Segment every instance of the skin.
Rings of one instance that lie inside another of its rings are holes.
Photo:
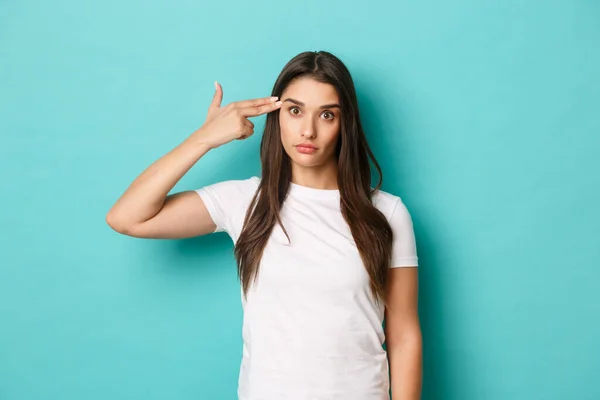
[[[157,160],[140,173],[110,209],[106,216],[106,221],[110,227],[121,234],[141,238],[179,239],[211,234],[216,227],[200,197],[193,190],[169,194],[178,181],[209,151],[231,141],[247,138],[254,133],[254,124],[247,119],[280,109],[281,139],[285,150],[292,160],[292,183],[319,189],[337,189],[337,163],[335,159],[335,149],[340,132],[340,110],[332,106],[321,110],[322,105],[338,103],[339,98],[333,86],[305,78],[292,82],[281,95],[282,104],[269,97],[248,100],[222,105],[223,91],[220,84],[215,84],[216,90],[204,124],[180,144]],[[391,387],[394,400],[416,400],[420,398],[421,384],[422,341],[417,308],[417,268],[389,268],[389,303],[385,310],[387,351],[390,362]],[[300,143],[311,143],[319,149],[313,154],[300,154],[295,146]],[[288,98],[304,103],[298,105]]]
[[[295,80],[290,83],[281,95],[282,104],[279,116],[279,120],[282,144],[292,163],[292,182],[301,185],[319,189],[337,189],[337,161],[335,157],[335,150],[340,134],[340,123],[341,111],[339,107],[339,99],[336,89],[331,85],[322,83],[310,78],[303,77]],[[296,145],[301,143],[310,143],[318,148],[313,154],[305,154],[298,152]],[[328,105],[338,105],[329,107],[322,108]]]
[[[386,343],[390,367],[391,385],[393,400],[420,400],[422,383],[422,338],[418,313],[418,269],[414,267],[400,267],[398,268],[390,268],[389,275],[389,304],[385,311],[386,326],[385,327]]]
[[[335,157],[335,148],[340,135],[340,123],[341,111],[339,107],[322,107],[326,105],[339,104],[339,97],[334,87],[304,76],[290,83],[281,96],[283,103],[280,110],[280,127],[282,144],[292,163],[292,182],[317,189],[337,189],[337,161]],[[385,310],[386,328],[386,343],[390,365],[391,387],[394,400],[420,400],[422,381],[422,338],[418,313],[418,271],[416,267],[389,268],[389,303]],[[311,154],[302,154],[294,147],[300,143],[310,143],[317,147],[317,151]]]

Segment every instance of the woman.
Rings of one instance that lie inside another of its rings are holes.
[[[145,238],[184,238],[226,231],[234,242],[244,311],[243,332],[243,352],[238,385],[238,397],[244,400],[318,399],[369,400],[388,400],[390,388],[395,400],[411,400],[420,398],[422,345],[417,305],[417,256],[411,216],[400,198],[381,190],[381,171],[369,148],[361,124],[354,85],[350,73],[340,60],[327,51],[301,53],[288,62],[277,79],[270,97],[236,102],[222,106],[223,89],[218,83],[205,123],[181,144],[153,164],[136,179],[108,213],[107,222],[114,230],[127,235]],[[233,140],[246,138],[254,133],[254,125],[247,118],[267,114],[260,150],[262,177],[223,181],[192,191],[167,195],[185,173],[209,151]],[[379,173],[380,179],[375,188],[371,187],[369,157]]]

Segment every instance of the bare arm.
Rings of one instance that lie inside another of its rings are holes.
[[[418,313],[418,269],[414,267],[399,267],[390,269],[389,304],[385,311],[385,331],[390,369],[392,396],[393,400],[417,400],[421,399],[422,373],[422,339]]]
[[[180,179],[210,150],[236,139],[243,139],[253,135],[255,125],[246,118],[259,115],[278,109],[282,103],[271,97],[235,102],[221,108],[222,88],[215,82],[216,90],[205,124],[179,145],[156,161],[145,170],[135,179],[107,213],[106,221],[115,231],[131,236],[146,238],[183,238],[203,235],[214,232],[216,226],[199,195],[191,190],[168,195]]]
[[[194,191],[187,191],[166,196],[183,176],[211,148],[200,142],[185,141],[155,162],[139,175],[111,208],[106,217],[107,223],[116,231],[130,236],[150,238],[178,238],[198,236],[213,232],[216,227],[201,199]]]

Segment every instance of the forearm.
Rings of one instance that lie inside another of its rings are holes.
[[[422,387],[422,339],[420,331],[404,335],[388,349],[388,355],[390,366],[392,400],[420,400]]]
[[[113,225],[128,226],[144,222],[156,215],[161,209],[168,194],[176,184],[191,168],[201,157],[209,151],[210,147],[195,140],[189,138],[149,166],[135,179],[108,212],[107,218]]]

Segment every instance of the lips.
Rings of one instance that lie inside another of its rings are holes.
[[[295,147],[310,149],[316,149],[316,147],[310,144],[300,144]]]

